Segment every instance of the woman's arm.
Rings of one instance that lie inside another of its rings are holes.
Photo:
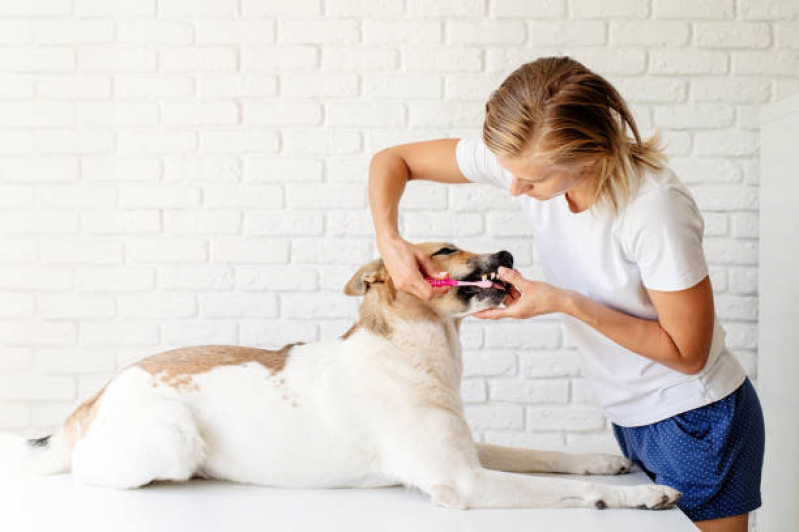
[[[647,290],[658,315],[658,320],[648,320],[628,315],[597,302],[577,292],[564,290],[545,283],[525,279],[517,271],[500,268],[499,277],[517,287],[518,294],[505,300],[507,307],[493,309],[474,314],[478,318],[495,319],[510,317],[520,319],[553,312],[562,312],[582,321],[615,342],[631,351],[683,373],[690,374],[699,373],[706,363],[712,340],[715,316],[712,287],[708,276],[689,289],[670,292]]]
[[[429,276],[438,276],[428,256],[418,248],[402,239],[398,229],[398,206],[407,182],[414,179],[451,183],[469,183],[458,168],[455,153],[455,148],[459,139],[441,139],[400,145],[382,150],[372,158],[369,169],[369,203],[375,229],[377,246],[380,253],[396,287],[424,299],[430,299],[433,295],[446,293],[449,287],[431,287],[422,276],[419,269]]]

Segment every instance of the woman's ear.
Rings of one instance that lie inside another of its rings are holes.
[[[382,259],[378,259],[361,267],[352,277],[345,286],[344,291],[345,295],[354,296],[364,295],[368,289],[370,285],[379,282],[384,282],[388,279],[388,275],[383,263]]]

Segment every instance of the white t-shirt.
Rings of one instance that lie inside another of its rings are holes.
[[[700,212],[689,192],[670,169],[657,172],[647,172],[634,198],[617,217],[605,210],[572,213],[563,194],[545,202],[523,195],[517,197],[532,230],[546,280],[552,285],[577,291],[598,302],[633,316],[654,320],[658,315],[645,289],[676,291],[694,286],[708,274],[702,246],[704,223]],[[745,370],[725,346],[725,332],[716,318],[710,354],[704,368],[696,375],[684,374],[628,350],[579,320],[564,314],[564,326],[581,354],[584,371],[607,417],[620,426],[638,426],[652,423],[719,400],[737,389],[746,377]],[[456,147],[457,162],[462,173],[470,181],[489,184],[509,190],[513,175],[501,165],[479,136],[461,138]]]

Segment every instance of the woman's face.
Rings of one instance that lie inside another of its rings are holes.
[[[498,158],[501,165],[514,175],[510,190],[512,196],[526,195],[542,201],[548,200],[564,194],[573,189],[585,181],[586,170],[591,167],[584,164],[570,165],[552,165],[538,164],[525,157],[504,158]]]

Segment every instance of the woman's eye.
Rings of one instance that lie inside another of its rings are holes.
[[[457,252],[457,250],[450,248],[442,248],[431,255],[431,256],[442,255],[449,255],[453,254]]]

